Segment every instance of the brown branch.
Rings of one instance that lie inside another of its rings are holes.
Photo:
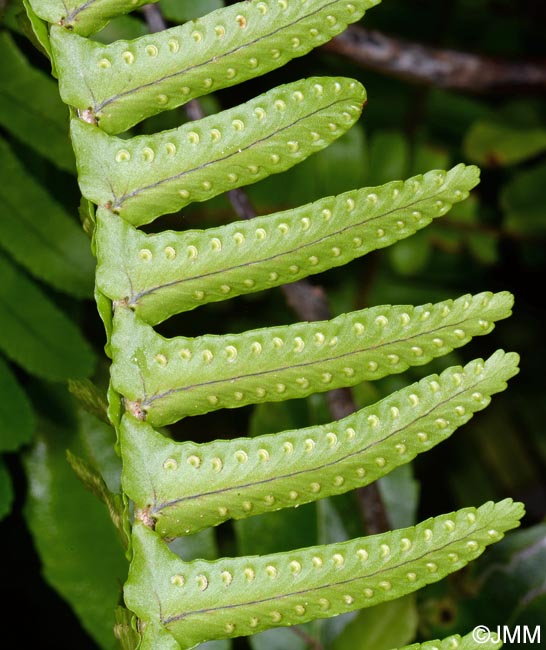
[[[324,650],[324,646],[320,642],[319,640],[310,635],[301,627],[296,625],[289,628],[290,631],[304,641],[307,645],[310,650]]]
[[[414,83],[472,93],[483,94],[514,90],[537,93],[546,91],[546,60],[538,61],[511,61],[489,57],[448,49],[440,49],[393,37],[352,24],[347,30],[324,45],[321,49],[347,58],[363,67],[407,81]]]
[[[168,26],[160,9],[157,5],[153,4],[143,5],[141,9],[143,13],[150,32],[155,33],[166,30]]]
[[[205,117],[205,113],[199,101],[194,98],[185,104],[184,109],[189,120],[193,121],[201,119]]]

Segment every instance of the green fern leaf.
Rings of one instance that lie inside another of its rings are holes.
[[[321,77],[308,79],[278,87],[244,104],[172,130],[149,136],[138,136],[126,141],[106,134],[97,127],[74,118],[71,130],[78,166],[80,187],[84,196],[99,205],[110,209],[134,225],[142,225],[165,213],[174,212],[195,201],[204,201],[223,192],[286,170],[329,145],[351,127],[358,118],[366,98],[365,90],[359,83],[350,79]]]
[[[439,376],[432,375],[388,397],[341,420],[324,425],[270,435],[200,444],[172,442],[153,430],[149,425],[125,415],[120,430],[121,451],[124,459],[122,483],[124,490],[137,506],[137,518],[154,522],[155,529],[164,538],[192,534],[203,528],[216,525],[230,518],[239,519],[305,503],[367,485],[446,439],[477,412],[489,404],[490,396],[505,389],[507,380],[517,373],[518,356],[499,351],[486,361],[476,360],[463,367],[449,368]]]
[[[420,306],[380,306],[342,315],[330,321],[297,324],[262,329],[224,336],[206,335],[194,339],[179,337],[168,340],[140,321],[130,309],[118,307],[115,313],[111,343],[113,358],[111,373],[113,387],[126,399],[127,408],[154,426],[170,424],[181,418],[223,408],[232,408],[254,403],[291,399],[383,377],[429,361],[467,343],[473,336],[486,334],[492,330],[494,321],[509,317],[513,297],[507,292],[496,294],[486,293]]]
[[[348,24],[359,20],[367,9],[377,4],[380,0],[355,0],[349,3],[344,0],[319,0],[312,3],[284,2],[264,1],[240,2],[179,26],[130,41],[119,41],[105,45],[68,32],[60,27],[52,27],[51,42],[60,76],[59,85],[62,99],[99,125],[104,132],[113,134],[122,132],[149,116],[177,107],[196,97],[260,76],[323,44],[344,30]]]
[[[154,325],[179,312],[193,309],[199,305],[288,283],[348,262],[375,249],[385,247],[412,234],[449,210],[452,204],[463,200],[479,180],[478,168],[459,165],[448,172],[435,171],[404,181],[395,181],[378,188],[367,188],[320,200],[299,208],[203,231],[167,232],[148,236],[103,208],[98,209],[95,242],[98,263],[97,287],[112,300],[125,302],[145,321]]]
[[[179,559],[153,531],[138,522],[133,529],[134,555],[125,589],[126,602],[144,624],[142,650],[155,648],[154,632],[162,627],[185,649],[207,640],[253,634],[273,627],[297,624],[370,606],[403,596],[460,569],[480,555],[486,546],[501,539],[506,531],[518,526],[523,513],[523,506],[508,499],[497,504],[490,502],[477,509],[468,508],[427,520],[413,527],[341,543],[261,556],[226,558],[212,562],[198,560],[188,563]]]
[[[400,650],[497,650],[502,647],[502,643],[496,634],[492,635],[490,639],[486,640],[477,641],[472,633],[462,637],[459,635],[453,635],[441,640],[436,640],[413,644],[397,649]]]
[[[66,30],[75,32],[83,36],[87,36],[98,31],[103,27],[113,18],[122,14],[128,13],[145,4],[156,2],[158,0],[29,0],[30,5],[37,16],[49,23],[62,26]]]

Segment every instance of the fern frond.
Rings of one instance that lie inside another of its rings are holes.
[[[506,531],[518,526],[523,513],[523,506],[508,499],[499,503],[490,502],[477,509],[467,508],[427,520],[413,527],[341,543],[261,556],[225,558],[212,562],[203,561],[185,562],[173,553],[155,532],[138,522],[133,529],[134,556],[124,594],[127,604],[145,624],[141,650],[155,648],[154,632],[161,628],[170,633],[183,650],[208,640],[253,634],[273,627],[292,625],[335,615],[397,598],[439,580],[478,557],[488,545],[501,539]]]
[[[433,640],[422,643],[416,643],[397,649],[400,650],[498,650],[503,644],[496,634],[492,635],[489,639],[478,641],[474,637],[472,633],[463,636],[457,635],[453,635],[441,640]]]
[[[32,9],[38,17],[49,23],[62,26],[62,28],[86,36],[99,31],[114,17],[128,13],[145,4],[159,1],[157,0],[28,0]]]
[[[280,86],[236,107],[174,129],[156,134],[139,136],[126,140],[107,135],[97,127],[75,118],[71,124],[71,133],[77,160],[80,189],[86,198],[112,211],[136,226],[150,223],[158,216],[176,211],[193,202],[204,201],[224,192],[286,170],[329,145],[349,129],[359,117],[366,98],[366,91],[357,81],[338,77],[321,77],[303,80]]]
[[[119,133],[148,117],[184,104],[193,98],[255,78],[275,69],[323,44],[344,30],[347,25],[360,19],[367,9],[378,4],[380,0],[354,0],[350,4],[344,0],[321,0],[310,3],[265,1],[242,2],[212,12],[201,18],[167,30],[128,41],[120,40],[107,46],[54,26],[51,30],[51,43],[60,77],[59,86],[63,102],[75,107],[108,134]]]
[[[122,478],[123,489],[135,503],[138,518],[154,522],[155,529],[161,536],[172,537],[194,533],[206,527],[216,525],[230,518],[239,519],[305,503],[351,490],[372,482],[448,438],[451,434],[489,404],[490,396],[505,389],[507,380],[517,373],[518,355],[499,351],[486,361],[476,360],[463,367],[451,367],[439,375],[431,375],[384,399],[341,420],[324,425],[251,438],[220,440],[204,444],[172,442],[156,432],[147,424],[125,415],[120,428],[120,444],[124,462]]]
[[[413,527],[347,542],[262,556],[184,562],[170,550],[164,538],[191,533],[222,522],[312,501],[365,485],[441,442],[486,405],[517,371],[517,355],[498,351],[492,357],[432,375],[340,421],[272,435],[203,444],[171,442],[154,429],[188,416],[255,403],[296,398],[381,377],[423,364],[491,331],[495,322],[510,315],[512,295],[486,293],[420,306],[382,306],[342,315],[327,322],[301,323],[234,334],[164,339],[152,327],[175,314],[211,302],[280,285],[337,266],[411,235],[467,196],[478,180],[477,169],[465,166],[330,197],[296,209],[208,230],[148,235],[136,229],[160,216],[288,169],[336,140],[359,119],[367,91],[352,78],[314,77],[281,86],[236,107],[166,132],[124,139],[114,136],[146,118],[210,92],[265,74],[331,39],[380,0],[247,0],[161,33],[105,45],[84,38],[118,15],[128,12],[150,0],[28,0],[37,16],[50,23],[50,43],[45,28],[30,10],[29,15],[52,57],[64,101],[71,107],[71,134],[83,196],[98,206],[93,246],[98,258],[96,301],[107,330],[107,352],[112,358],[108,414],[118,433],[123,465],[124,530],[130,528],[129,509],[135,505],[130,573],[124,590],[125,604],[139,618],[140,650],[185,650],[207,640],[235,637],[339,614],[404,596],[461,568],[519,523],[524,507],[509,500],[438,516]],[[410,646],[404,650],[471,650],[470,637]]]
[[[402,372],[410,366],[422,365],[467,343],[473,336],[487,334],[494,328],[493,323],[510,315],[513,298],[508,292],[484,293],[417,307],[408,305],[380,306],[342,315],[329,321],[306,323],[260,329],[232,335],[164,338],[143,322],[128,308],[119,305],[115,310],[111,343],[113,358],[111,373],[113,388],[126,398],[127,408],[156,427],[170,424],[186,416],[204,413],[221,408],[234,408],[248,404],[297,398]]]
[[[464,200],[479,180],[479,169],[460,164],[447,172],[432,171],[405,181],[394,181],[379,187],[365,188],[326,198],[298,208],[202,231],[192,230],[179,233],[168,231],[151,235],[145,234],[102,207],[97,211],[95,241],[97,260],[97,288],[113,301],[125,301],[143,321],[154,325],[177,313],[193,309],[201,305],[273,287],[342,265],[373,250],[385,247],[412,234],[448,212],[452,204]]]

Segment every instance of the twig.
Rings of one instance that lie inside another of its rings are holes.
[[[167,24],[161,11],[157,5],[153,4],[149,4],[142,7],[142,11],[147,22],[148,28],[151,33],[156,33],[167,29]]]
[[[192,99],[184,105],[184,109],[189,120],[194,121],[201,119],[205,117],[205,113],[200,103],[196,100]]]
[[[539,93],[546,91],[546,61],[511,61],[489,57],[448,49],[440,49],[385,35],[377,31],[368,30],[358,25],[350,25],[347,30],[321,47],[325,51],[343,56],[360,65],[369,69],[415,83],[447,89],[453,89],[465,92],[481,94],[496,93],[511,90]]]
[[[293,633],[304,641],[308,646],[312,650],[324,650],[324,646],[315,638],[310,635],[303,629],[299,626],[293,626],[289,628]]]

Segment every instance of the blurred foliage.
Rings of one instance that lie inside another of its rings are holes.
[[[546,585],[543,568],[546,561],[546,524],[539,524],[514,533],[464,571],[440,584],[424,589],[419,595],[421,616],[420,625],[424,635],[447,634],[456,629],[471,629],[478,625],[486,625],[492,630],[505,625],[514,630],[519,626],[527,626],[533,632],[537,626],[544,626],[546,607]],[[522,638],[520,643],[513,643],[509,646],[514,649],[526,646]]]
[[[427,367],[354,389],[361,407],[424,375],[502,347],[522,354],[522,372],[506,392],[447,442],[379,483],[393,528],[452,509],[510,496],[525,501],[528,513],[523,530],[512,534],[471,567],[412,597],[367,611],[292,629],[273,630],[236,643],[236,647],[263,650],[345,649],[372,650],[472,629],[473,625],[546,625],[545,565],[546,457],[542,280],[546,264],[546,97],[535,94],[472,95],[410,85],[367,71],[342,58],[318,50],[265,77],[218,93],[203,103],[208,112],[238,103],[278,84],[314,74],[338,74],[357,77],[368,89],[369,103],[360,124],[337,143],[289,172],[252,186],[248,193],[262,214],[363,185],[372,185],[464,161],[482,166],[482,182],[471,198],[412,238],[312,279],[325,288],[334,314],[375,304],[428,302],[481,290],[510,290],[516,295],[516,313],[490,336]],[[111,632],[126,568],[123,545],[106,508],[82,484],[67,461],[66,450],[87,485],[95,483],[114,515],[119,471],[113,436],[104,422],[106,373],[103,357],[104,334],[92,300],[93,266],[90,244],[78,222],[79,194],[67,131],[68,111],[60,102],[48,61],[35,46],[44,34],[24,16],[20,0],[0,2],[0,152],[2,179],[0,186],[0,380],[0,514],[5,552],[13,560],[7,570],[13,608],[23,627],[31,610],[35,626],[47,629],[48,648],[114,648]],[[545,57],[543,30],[546,8],[542,0],[386,0],[366,16],[365,26],[420,42],[517,60]],[[223,526],[174,546],[183,557],[268,552],[351,537],[364,533],[358,493]],[[312,396],[308,400],[246,408],[231,413],[202,416],[174,427],[175,436],[199,440],[276,431],[329,420],[324,396]],[[170,320],[164,334],[236,331],[295,320],[279,290],[214,304]],[[160,227],[205,228],[236,218],[225,197],[187,208],[181,217],[164,217]],[[219,0],[160,0],[168,21],[186,21],[224,4]],[[106,42],[138,36],[148,31],[141,13],[117,19],[96,37]],[[137,126],[135,133],[172,128],[187,119],[181,108]],[[123,610],[117,610],[118,629],[130,636],[130,622]],[[230,642],[216,642],[208,650],[228,650]]]
[[[79,456],[84,454],[91,459],[113,490],[119,491],[120,463],[113,449],[112,430],[91,416],[75,413],[67,413],[69,421],[63,426],[56,423],[44,423],[40,426],[35,443],[24,457],[28,483],[28,493],[24,515],[41,558],[45,579],[71,604],[86,630],[102,648],[116,648],[112,632],[114,624],[114,611],[120,600],[121,586],[126,578],[127,566],[124,550],[103,504],[87,489],[67,462],[66,449],[70,449]]]

